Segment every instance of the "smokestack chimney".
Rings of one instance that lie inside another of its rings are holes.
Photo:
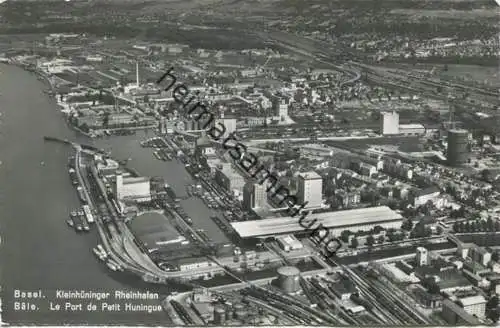
[[[139,68],[138,61],[136,61],[136,84],[138,89],[140,87],[139,74]]]

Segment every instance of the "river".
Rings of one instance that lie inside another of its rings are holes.
[[[2,321],[11,324],[43,324],[47,325],[78,324],[164,325],[169,323],[167,315],[163,312],[128,311],[109,306],[104,308],[101,300],[56,299],[56,290],[98,292],[142,290],[148,288],[152,293],[159,290],[113,272],[95,258],[91,250],[97,243],[97,231],[78,235],[65,224],[69,212],[80,205],[76,193],[69,180],[67,162],[72,149],[65,145],[43,141],[44,135],[84,142],[89,142],[68,128],[54,100],[42,92],[47,87],[32,74],[14,66],[0,65],[0,232],[1,236],[0,255],[0,278],[2,289]],[[114,151],[126,157],[139,158],[146,155],[126,152],[129,140],[116,137],[111,144]],[[34,299],[14,299],[15,289],[29,291],[42,291],[42,295]],[[34,307],[34,310],[15,310],[15,302],[28,308]],[[157,300],[145,301],[135,301],[134,304],[160,304]],[[86,309],[90,301],[97,305],[97,309],[90,311]],[[105,302],[115,303],[112,297]],[[109,143],[101,139],[98,143]],[[67,302],[76,306],[67,306]]]

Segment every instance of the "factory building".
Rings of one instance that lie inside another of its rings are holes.
[[[278,279],[277,283],[280,289],[281,289],[285,292],[290,294],[298,292],[300,289],[300,271],[296,267],[290,266],[280,267],[277,271],[278,275]]]
[[[298,177],[298,191],[297,195],[300,204],[305,204],[307,201],[307,206],[304,208],[317,208],[321,207],[323,201],[322,196],[322,187],[323,189],[322,177],[314,171],[304,173],[300,173]]]
[[[267,203],[267,195],[266,188],[264,185],[256,183],[247,183],[243,190],[243,208],[248,211],[249,211],[255,208],[264,208]]]
[[[344,301],[349,300],[352,295],[358,292],[358,290],[351,280],[345,278],[341,278],[340,281],[337,282],[333,284],[331,289],[334,294],[341,300]]]
[[[296,238],[292,235],[286,235],[284,236],[280,236],[276,237],[276,240],[281,248],[283,250],[287,252],[295,250],[298,250],[303,249],[303,244]]]
[[[448,299],[445,299],[442,304],[442,316],[449,324],[454,325],[478,325],[481,323],[478,319],[467,312],[461,307]]]
[[[96,163],[97,170],[101,176],[106,176],[115,174],[115,173],[119,168],[119,163],[114,160],[110,159],[106,159],[101,155],[96,155],[95,154],[94,159],[97,164]]]
[[[399,114],[396,112],[383,112],[382,115],[381,122],[381,126],[380,130],[382,135],[392,135],[399,134]]]
[[[420,136],[425,135],[426,131],[425,127],[421,124],[400,124],[399,127],[399,133],[404,135],[411,136]]]
[[[232,133],[236,131],[237,127],[237,122],[236,118],[226,117],[225,118],[223,113],[221,113],[221,117],[215,120],[216,123],[219,123],[223,125],[225,129],[225,131],[221,138],[225,138],[229,136]],[[214,125],[220,128],[221,128],[218,124]]]
[[[469,151],[469,139],[467,130],[459,129],[452,129],[448,131],[447,159],[449,166],[458,166],[463,164],[467,162]]]
[[[146,202],[151,200],[151,196],[150,179],[146,177],[125,177],[120,173],[116,175],[115,182],[114,190],[117,201],[131,200],[139,202]]]
[[[224,306],[218,306],[214,307],[214,324],[219,325],[223,325],[226,321],[226,310]]]
[[[385,206],[376,207],[310,214],[307,216],[308,222],[315,222],[311,229],[313,229],[321,224],[330,231],[331,235],[338,236],[343,230],[360,231],[367,231],[378,225],[386,229],[393,228],[399,228],[403,221],[403,217],[398,213]],[[232,222],[231,225],[238,235],[242,238],[263,238],[273,236],[295,234],[304,234],[311,233],[299,224],[299,216],[295,217],[277,217],[259,220]]]
[[[215,180],[219,185],[225,189],[230,193],[242,194],[245,183],[245,181],[242,175],[241,175],[230,166],[226,166],[221,169],[217,169],[215,172]]]
[[[333,156],[334,152],[331,148],[323,146],[324,145],[311,144],[307,144],[305,145],[301,145],[299,149],[300,153],[300,155],[304,157],[306,156],[310,156],[327,157]]]

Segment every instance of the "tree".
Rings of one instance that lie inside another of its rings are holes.
[[[411,232],[410,234],[410,238],[420,238],[424,237],[425,233],[425,225],[421,222],[420,222],[416,224],[414,228]]]
[[[498,322],[498,321],[500,317],[500,311],[498,309],[494,309],[490,311],[489,310],[487,315],[489,319],[493,321],[494,323]]]
[[[86,123],[82,123],[84,124],[80,125],[80,129],[84,132],[87,132],[85,133],[89,132],[89,127]]]
[[[106,129],[108,127],[109,123],[110,114],[109,112],[105,112],[103,117],[103,125]]]
[[[352,233],[348,230],[345,230],[341,232],[341,234],[340,239],[345,242],[347,243],[349,239],[349,237],[351,234]]]
[[[373,244],[375,243],[375,238],[371,235],[369,235],[366,240],[366,245],[370,247],[374,245]]]
[[[487,221],[486,222],[487,230],[490,231],[495,231],[495,227],[494,222],[491,217],[488,217]]]
[[[498,296],[493,296],[486,304],[486,308],[489,309],[493,309],[499,306],[499,301]]]
[[[473,221],[470,225],[470,232],[478,232],[480,227],[478,221]]]
[[[350,247],[353,248],[357,248],[359,244],[359,243],[356,237],[352,238]]]
[[[428,289],[429,293],[434,294],[439,294],[440,292],[440,287],[435,283],[431,283],[430,285],[429,283],[429,287]]]
[[[481,220],[480,225],[481,232],[482,231],[486,231],[490,230],[488,229],[489,225],[488,227],[488,222],[485,220]]]
[[[410,217],[410,219],[407,220],[403,222],[403,225],[402,223],[401,229],[408,231],[411,231],[413,228],[413,222]]]

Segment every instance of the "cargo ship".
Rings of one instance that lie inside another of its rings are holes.
[[[73,185],[78,185],[78,181],[77,176],[75,169],[71,168],[69,170],[69,174],[71,181]]]
[[[80,200],[82,203],[86,203],[86,200],[84,192],[82,187],[80,186],[78,186],[77,189],[78,195],[80,199]]]
[[[106,264],[108,267],[109,268],[113,271],[117,271],[117,267],[113,264],[109,262],[106,263]]]
[[[78,215],[82,224],[82,227],[85,232],[88,232],[90,229],[88,224],[85,218],[85,214],[84,211],[80,210],[78,213]]]
[[[108,255],[107,254],[105,250],[104,249],[100,243],[99,245],[98,243],[97,248],[102,256],[105,258],[107,258]]]
[[[123,271],[123,268],[115,261],[111,259],[107,261],[109,262],[107,263],[109,263],[115,267],[118,271]]]
[[[83,230],[83,226],[82,225],[81,220],[78,214],[76,213],[77,214],[73,217],[74,227],[77,232],[81,232]]]
[[[66,220],[66,223],[71,227],[75,227],[75,217],[77,214],[77,212],[75,211],[71,211],[70,214],[69,219]]]
[[[90,224],[93,224],[95,221],[90,209],[89,205],[83,205],[82,208],[83,211],[87,222]]]
[[[96,257],[102,258],[102,255],[97,248],[93,248],[92,250],[94,254],[95,256],[96,254]]]

